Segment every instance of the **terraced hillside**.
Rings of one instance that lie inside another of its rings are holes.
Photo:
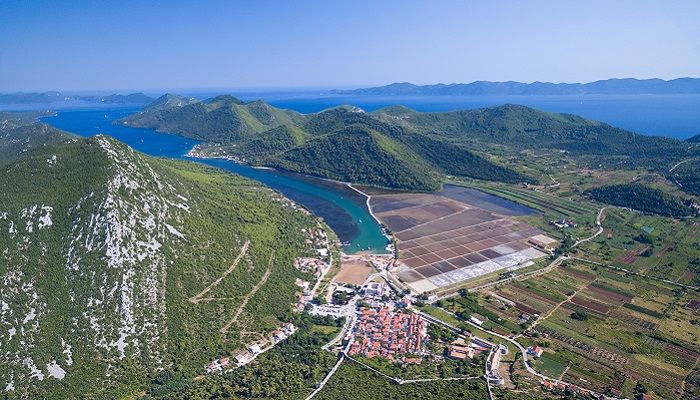
[[[295,258],[313,253],[304,231],[323,229],[318,221],[278,194],[245,179],[204,166],[147,157],[114,140],[101,136],[43,146],[0,168],[0,329],[0,385],[9,398],[108,398],[134,396],[158,373],[183,378],[193,377],[213,358],[236,350],[277,328],[287,317],[295,296],[294,278],[313,279],[292,266]],[[195,297],[206,290],[206,296]]]

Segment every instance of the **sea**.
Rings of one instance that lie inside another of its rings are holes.
[[[349,96],[307,92],[230,92],[235,96],[246,101],[262,99],[277,107],[291,109],[304,113],[317,112],[327,108],[342,105],[352,105],[370,111],[393,105],[401,105],[423,112],[434,112],[491,107],[506,104],[519,104],[550,112],[575,114],[590,119],[601,121],[620,128],[647,135],[665,136],[680,139],[684,139],[700,134],[700,94],[658,95],[556,95],[462,96],[413,96],[405,97],[389,96]],[[203,98],[213,97],[214,93],[208,92],[191,92],[192,97]]]
[[[149,129],[132,128],[112,123],[118,119],[140,110],[142,106],[130,105],[78,105],[15,105],[2,107],[7,110],[55,109],[58,115],[43,118],[43,121],[61,129],[84,136],[90,136],[100,133],[112,136],[149,155],[182,159],[209,164],[260,182],[304,206],[322,218],[336,233],[344,244],[344,251],[351,253],[365,251],[386,252],[387,238],[383,235],[380,225],[368,212],[364,197],[344,185],[316,178],[273,170],[254,168],[226,160],[189,158],[186,154],[197,142],[193,140]],[[644,134],[665,136],[683,139],[700,133],[700,95],[642,95],[530,96],[484,96],[462,97],[448,96],[408,97],[348,96],[306,92],[234,92],[222,90],[217,92],[187,91],[177,93],[204,99],[228,92],[243,100],[264,99],[276,107],[292,109],[304,113],[317,112],[330,107],[348,104],[370,111],[392,105],[402,105],[421,111],[444,111],[488,107],[511,103],[529,106],[547,111],[576,114]],[[522,206],[481,192],[473,192],[469,200],[485,206],[499,207],[504,214],[510,209],[516,213],[528,212]]]

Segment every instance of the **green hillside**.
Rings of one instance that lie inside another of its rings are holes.
[[[675,182],[679,187],[683,191],[700,197],[700,160],[690,160],[679,165],[671,172],[668,174],[668,178]]]
[[[296,292],[295,277],[311,278],[292,267],[295,257],[313,254],[301,230],[322,228],[316,219],[301,212],[282,196],[250,181],[210,167],[147,157],[112,139],[100,136],[44,146],[27,153],[24,157],[0,167],[0,274],[4,283],[0,287],[0,348],[0,384],[9,398],[120,398],[138,393],[157,372],[190,379],[215,357],[230,353],[276,328],[287,317]],[[219,278],[223,278],[207,292],[206,301],[190,301]]]
[[[258,166],[269,166],[322,177],[370,185],[412,190],[436,190],[449,176],[499,182],[536,184],[550,181],[550,174],[533,155],[539,151],[541,157],[572,158],[580,168],[635,171],[666,177],[670,167],[682,160],[700,156],[700,149],[680,140],[641,135],[574,115],[551,113],[511,104],[490,108],[444,112],[418,112],[402,106],[387,107],[373,112],[366,112],[356,107],[342,106],[310,114],[302,114],[273,107],[261,101],[245,103],[231,96],[220,96],[206,101],[164,108],[156,104],[124,120],[130,125],[156,128],[201,140],[197,155],[208,157],[228,157]],[[692,171],[681,176],[682,168],[675,178],[670,180],[689,193],[696,194]]]
[[[693,207],[694,201],[665,193],[661,190],[638,184],[619,184],[595,188],[584,193],[597,201],[633,209],[647,213],[676,217],[683,217],[697,214],[697,209]]]
[[[256,133],[260,133],[279,126],[292,124],[301,119],[301,115],[292,111],[277,109],[263,102],[258,101],[247,103],[228,95],[223,95],[201,102],[170,102],[170,107],[160,99],[140,113],[128,117],[120,121],[125,125],[137,127],[152,128],[160,131],[173,133],[194,139],[218,143],[236,141]],[[172,98],[172,95],[164,95]]]
[[[10,113],[0,112],[0,163],[17,159],[24,154],[33,149],[46,145],[61,142],[69,139],[73,136],[42,123],[36,122],[36,120],[42,113]]]
[[[434,133],[455,138],[466,143],[484,143],[505,145],[516,148],[532,148],[547,147],[565,150],[579,154],[588,154],[612,156],[622,155],[633,156],[658,156],[670,151],[684,152],[686,146],[680,141],[673,139],[641,135],[610,126],[600,122],[588,120],[574,115],[549,113],[523,106],[509,104],[498,107],[447,112],[421,113],[402,107],[393,107],[379,110],[374,113],[379,118],[423,133]]]
[[[437,190],[441,185],[431,165],[405,146],[375,131],[369,130],[361,126],[350,126],[312,140],[281,154],[277,160],[270,161],[274,165],[289,170],[345,181],[355,182],[382,187],[396,187],[415,190]]]
[[[125,118],[122,122],[132,126],[148,127],[202,140],[202,156],[229,156],[256,165],[271,166],[318,176],[386,187],[417,190],[437,190],[446,173],[480,179],[513,182],[535,181],[535,179],[472,152],[465,144],[455,143],[454,138],[425,134],[404,124],[396,123],[380,113],[369,113],[352,106],[337,107],[317,113],[304,115],[292,111],[278,109],[260,101],[245,103],[230,96],[221,96],[199,103],[175,106],[163,109],[162,102],[157,102],[140,113]]]

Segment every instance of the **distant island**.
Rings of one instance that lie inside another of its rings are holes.
[[[66,95],[56,91],[48,91],[46,92],[21,92],[4,94],[0,93],[0,104],[41,104],[62,103],[75,102],[80,101],[85,102],[111,104],[146,104],[151,102],[155,99],[142,93],[122,94],[113,94],[101,96],[97,95]]]
[[[700,93],[700,78],[680,78],[671,80],[626,78],[601,80],[588,83],[561,83],[541,82],[525,83],[512,81],[502,82],[478,81],[467,83],[437,84],[431,85],[416,85],[407,82],[390,84],[385,86],[344,90],[331,90],[329,94],[352,95],[407,96],[470,96],[493,95],[572,95],[595,94],[611,95],[630,94],[695,94]]]

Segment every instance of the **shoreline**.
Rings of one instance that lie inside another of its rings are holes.
[[[337,186],[336,190],[342,188],[349,188],[353,192],[365,197],[365,201],[362,203],[357,199],[350,198],[349,201],[363,208],[372,217],[379,227],[379,232],[386,241],[384,249],[364,250],[360,250],[352,252],[350,244],[341,247],[341,252],[347,254],[370,255],[395,255],[395,250],[387,250],[386,247],[393,244],[393,238],[388,234],[386,229],[381,221],[373,212],[370,204],[371,196],[354,187],[352,182],[341,181],[329,178],[320,177],[272,167],[251,165],[234,156],[211,156],[202,154],[198,151],[202,143],[196,143],[183,155],[187,158],[205,160],[215,160],[228,161],[244,167],[248,167],[253,169],[274,172],[284,173],[297,176],[299,180],[305,179],[331,183]],[[310,210],[306,205],[300,203],[299,204],[317,217],[323,218]],[[351,219],[356,226],[362,223],[362,219],[359,220]],[[337,193],[338,196],[343,197],[348,196],[347,194]],[[328,188],[318,185],[321,188],[327,190],[333,190],[333,188]],[[279,192],[281,190],[273,189]]]

